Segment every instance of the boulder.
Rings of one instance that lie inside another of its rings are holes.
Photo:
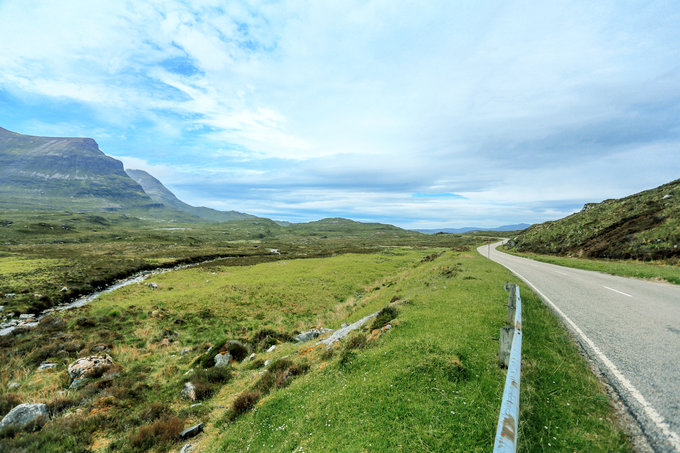
[[[182,399],[183,398],[188,399],[192,401],[196,401],[196,388],[194,384],[190,382],[186,382],[181,392]]]
[[[193,445],[190,443],[186,443],[181,449],[179,453],[190,453],[193,449]]]
[[[75,361],[68,366],[68,374],[72,381],[72,387],[76,388],[86,379],[99,377],[114,365],[113,359],[107,353],[102,353],[96,355],[83,357]]]
[[[42,427],[49,417],[49,414],[47,405],[40,403],[23,403],[13,408],[0,422],[0,430],[4,428],[9,427],[17,429],[36,428]]]
[[[221,367],[228,366],[231,360],[231,355],[227,352],[222,352],[215,355],[214,359],[215,367]]]
[[[333,332],[333,329],[319,328],[313,328],[308,331],[301,333],[294,337],[296,341],[301,342],[306,342],[314,339],[326,333]]]
[[[58,366],[58,364],[56,363],[44,361],[45,362],[42,362],[38,368],[38,371],[48,369],[54,368]]]
[[[185,429],[179,433],[179,437],[182,439],[187,439],[193,437],[197,435],[203,431],[203,422]]]

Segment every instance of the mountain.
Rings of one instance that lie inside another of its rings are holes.
[[[446,233],[457,234],[461,234],[474,231],[516,231],[523,230],[529,227],[531,224],[521,223],[520,224],[506,225],[501,226],[494,228],[473,227],[453,228],[429,229],[418,229],[414,231],[416,231],[427,234]]]
[[[150,207],[155,203],[143,190],[141,186],[131,179],[125,172],[121,162],[104,154],[93,139],[85,138],[42,137],[23,135],[0,128],[0,207],[64,208],[75,209],[87,208],[108,209],[117,209],[125,207]]]
[[[254,219],[258,217],[251,215],[235,211],[221,211],[203,207],[195,207],[181,201],[157,179],[143,170],[127,169],[126,171],[127,175],[143,188],[144,192],[153,200],[170,208],[196,216],[205,220],[218,222],[243,219]]]
[[[507,245],[519,251],[587,257],[625,259],[669,259],[673,261],[680,259],[680,179],[655,188],[619,199],[610,199],[597,203],[586,203],[581,211],[559,220],[535,225],[522,232]]]

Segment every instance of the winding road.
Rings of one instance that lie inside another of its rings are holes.
[[[528,284],[561,319],[577,337],[584,348],[628,406],[655,450],[663,452],[680,452],[680,286],[641,280],[564,267],[509,255],[495,249],[502,243],[477,248],[479,253],[504,266]]]

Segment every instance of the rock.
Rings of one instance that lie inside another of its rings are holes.
[[[81,358],[75,361],[68,366],[68,373],[72,381],[81,380],[100,376],[114,365],[113,359],[105,353],[95,355]]]
[[[0,313],[4,313],[5,309],[5,308],[4,306],[0,306]]]
[[[7,387],[8,390],[12,390],[18,388],[19,386],[20,385],[16,382],[10,382]]]
[[[170,339],[168,338],[164,338],[159,342],[159,346],[166,347],[170,346]]]
[[[251,353],[245,360],[247,362],[253,360],[256,356],[256,354],[255,353]]]
[[[19,318],[25,320],[32,319],[36,316],[33,314],[21,314],[19,317]]]
[[[38,371],[48,369],[54,368],[58,366],[58,364],[57,363],[47,362],[42,362],[38,368]]]
[[[69,290],[68,287],[65,286],[61,288],[60,291],[61,292],[67,292]]]
[[[321,328],[313,328],[308,331],[301,333],[294,337],[296,341],[300,342],[304,342],[309,341],[318,337],[326,333],[335,332],[331,329]]]
[[[105,351],[109,349],[108,345],[104,344],[100,344],[93,346],[91,349],[92,352],[96,353],[100,353]]]
[[[347,323],[343,323],[341,326],[341,328],[344,328],[349,326],[349,324]]]
[[[180,351],[180,355],[184,355],[192,350],[191,348],[184,348]]]
[[[186,372],[184,374],[185,376],[190,374],[194,372],[194,369],[192,368],[190,369]]]
[[[393,326],[389,323],[386,324],[386,325],[382,327],[382,330],[385,331],[390,330],[392,327]]]
[[[190,453],[193,449],[193,447],[191,443],[186,443],[181,449],[179,453]]]
[[[228,366],[231,360],[231,355],[227,352],[221,352],[214,356],[215,367],[221,367]]]
[[[39,428],[42,427],[49,417],[49,414],[47,405],[40,403],[23,403],[13,408],[0,422],[0,429],[7,427],[12,427],[18,429],[22,429],[35,427]]]
[[[5,295],[6,299],[12,299],[17,295],[13,293],[8,293],[6,294]]]
[[[183,389],[182,388],[181,394],[182,398],[192,400],[190,401],[195,401],[196,399],[196,389],[193,383],[189,382],[186,382]]]
[[[280,255],[280,251],[277,249],[269,248],[266,250],[273,254]]]
[[[272,346],[268,348],[266,352],[271,352],[275,350],[276,346],[277,345],[272,345]]]
[[[265,368],[267,366],[271,363],[271,360],[266,360],[264,363]]]
[[[147,283],[147,286],[152,289],[158,289],[158,284],[154,282],[149,282],[151,283]]]
[[[663,199],[661,200],[666,200],[672,198],[672,195],[671,194],[667,194],[661,198]]]
[[[193,437],[197,435],[203,431],[203,423],[198,424],[191,427],[187,428],[179,433],[179,437],[182,439],[187,439]]]

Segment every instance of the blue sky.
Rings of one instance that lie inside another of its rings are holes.
[[[165,1],[148,2],[0,0],[0,126],[25,134],[93,137],[105,153],[121,159],[127,167],[148,170],[188,203],[298,222],[333,216],[422,228],[497,225],[557,219],[579,209],[585,203],[626,195],[680,178],[680,6],[677,2],[575,1],[566,2],[492,1],[468,2],[436,1]]]

